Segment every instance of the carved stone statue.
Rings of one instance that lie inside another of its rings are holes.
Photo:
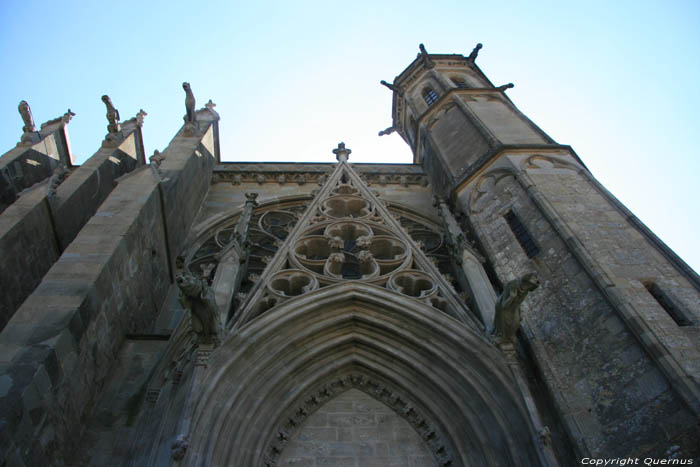
[[[23,130],[24,133],[31,133],[37,131],[29,105],[24,99],[19,104],[18,109],[24,123]]]
[[[426,68],[430,69],[434,68],[435,64],[434,63],[427,52],[425,46],[424,48],[424,44],[420,43],[422,44],[419,44],[420,53],[423,63]]]
[[[507,283],[503,291],[498,298],[495,305],[494,333],[499,343],[504,344],[514,344],[516,333],[519,328],[521,319],[520,312],[520,306],[522,302],[530,292],[536,289],[539,285],[539,281],[535,273],[528,273],[519,278]]]
[[[195,103],[195,98],[188,82],[183,82],[182,86],[185,91],[186,95],[185,103],[186,111],[185,122],[188,123],[194,124],[196,120]]]
[[[214,292],[210,289],[205,280],[196,277],[190,273],[181,273],[176,276],[176,281],[180,289],[180,302],[184,308],[191,313],[192,328],[199,338],[201,343],[216,343],[220,340],[221,328],[217,306],[215,300]]]
[[[107,118],[109,124],[107,128],[110,134],[117,134],[120,130],[120,116],[118,111],[113,105],[111,99],[108,95],[103,95],[101,99],[105,103],[107,110],[106,118]]]

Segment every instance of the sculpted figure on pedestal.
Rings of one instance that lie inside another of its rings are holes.
[[[213,291],[208,286],[205,280],[196,277],[190,273],[181,273],[176,276],[176,281],[180,289],[180,302],[184,308],[190,312],[193,331],[198,335],[201,343],[207,343],[218,342],[221,331],[221,326],[218,315],[218,309]]]
[[[497,340],[501,344],[514,344],[516,333],[520,325],[520,305],[527,295],[539,286],[539,281],[535,273],[528,273],[517,279],[508,282],[499,296],[495,305],[494,334]]]
[[[19,104],[18,110],[23,120],[24,125],[23,130],[24,133],[30,133],[36,131],[36,127],[34,123],[32,114],[28,103],[23,99]]]
[[[183,82],[182,86],[185,91],[186,95],[185,103],[186,109],[185,123],[193,123],[196,121],[195,106],[195,98],[188,82]]]
[[[108,95],[103,95],[101,99],[105,103],[107,110],[106,117],[108,121],[108,132],[111,134],[118,133],[120,130],[120,116],[118,110],[114,106],[111,99]]]

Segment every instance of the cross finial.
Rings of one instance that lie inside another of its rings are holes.
[[[332,151],[336,156],[337,160],[340,162],[347,162],[349,154],[352,152],[350,149],[346,149],[345,144],[344,142],[340,142],[337,148]]]

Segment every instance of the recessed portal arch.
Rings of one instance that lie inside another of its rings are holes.
[[[232,335],[212,354],[195,415],[186,465],[227,465],[254,466],[273,465],[290,436],[309,414],[322,405],[320,398],[334,388],[345,390],[353,386],[391,402],[393,409],[408,421],[426,442],[439,465],[536,465],[541,463],[532,428],[520,395],[501,353],[480,333],[423,303],[370,284],[348,281],[329,286],[288,301],[255,319]]]

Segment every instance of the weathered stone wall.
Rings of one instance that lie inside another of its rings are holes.
[[[543,144],[548,142],[540,132],[536,130],[529,120],[521,114],[503,96],[487,95],[466,94],[459,96],[472,112],[495,137],[501,144]]]
[[[610,457],[651,455],[662,457],[671,445],[680,445],[684,456],[699,455],[696,451],[698,435],[696,418],[658,363],[640,343],[616,304],[611,301],[609,291],[600,289],[600,283],[579,254],[572,248],[571,243],[593,238],[617,249],[620,254],[633,248],[627,233],[621,237],[608,236],[606,231],[588,233],[594,226],[573,224],[575,235],[581,235],[580,240],[563,237],[535,199],[539,199],[534,193],[541,185],[523,187],[523,179],[517,175],[521,165],[504,158],[476,178],[458,197],[488,255],[501,282],[505,283],[530,271],[538,273],[542,285],[523,302],[523,338],[527,339],[557,409],[579,454]],[[569,179],[570,167],[558,167],[549,185],[539,177],[552,202],[568,206],[571,222],[607,222],[625,231],[624,221],[601,215],[603,200],[598,198],[590,216],[582,214],[591,204],[580,204],[581,187],[572,186],[574,192],[567,196],[574,179]],[[529,259],[504,217],[509,210],[516,214],[539,249],[539,253]],[[657,253],[647,253],[656,262],[661,260]],[[518,154],[513,161],[527,158]]]
[[[51,208],[46,199],[46,182],[31,189],[4,211],[0,216],[0,276],[3,292],[0,296],[0,329],[1,331],[20,305],[37,285],[53,263],[58,259],[61,251],[58,246],[54,228],[51,221],[52,217]]]
[[[61,248],[65,248],[75,237],[82,227],[92,216],[116,185],[118,178],[143,164],[145,158],[140,128],[136,127],[118,144],[116,148],[104,147],[100,149],[81,166],[72,172],[69,178],[56,189],[56,195],[52,203],[54,221],[56,226],[56,231]]]
[[[456,178],[462,175],[464,171],[469,165],[488,152],[490,148],[489,142],[485,137],[464,113],[464,110],[454,102],[446,105],[426,122],[426,130],[430,132],[431,136],[435,142],[439,154],[442,158],[443,162],[451,177]]]
[[[200,119],[200,129],[191,137],[177,136],[165,151],[161,169],[168,179],[163,181],[153,168],[137,171],[124,178],[57,261],[34,292],[20,308],[0,335],[2,382],[0,394],[0,449],[9,465],[34,465],[61,464],[78,450],[82,420],[91,413],[98,395],[107,381],[126,335],[143,333],[150,329],[171,285],[171,249],[179,248],[208,188],[215,157],[201,141],[218,119]],[[161,185],[168,183],[167,190],[161,190]]]
[[[434,458],[414,429],[390,408],[357,389],[350,389],[328,402],[307,419],[292,438],[285,448],[278,462],[279,466],[300,466],[316,467],[325,466],[348,467],[431,467],[436,466]]]
[[[0,214],[0,256],[4,259],[0,265],[0,282],[6,287],[0,302],[0,331],[20,305],[39,284],[42,278],[116,185],[117,178],[137,167],[144,159],[140,128],[134,125],[126,133],[125,139],[116,147],[102,147],[80,167],[73,170],[65,181],[57,187],[52,195],[48,194],[50,181],[45,182],[22,195],[19,200]]]

